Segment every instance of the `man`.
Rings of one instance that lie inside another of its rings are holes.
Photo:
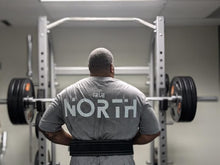
[[[48,107],[41,120],[39,126],[40,129],[48,139],[55,143],[64,145],[71,146],[73,141],[77,139],[74,144],[80,144],[85,145],[88,149],[88,151],[81,151],[78,145],[74,145],[70,150],[74,150],[78,149],[80,154],[77,156],[77,151],[73,151],[76,155],[73,154],[71,158],[71,165],[135,165],[132,154],[133,148],[128,145],[131,144],[147,144],[160,135],[160,127],[150,103],[146,101],[146,96],[136,88],[120,80],[114,79],[113,55],[110,51],[104,48],[97,48],[90,53],[89,58],[89,65],[90,77],[83,79],[68,87],[58,94],[54,102]],[[91,151],[90,145],[90,141],[96,144],[95,151]],[[70,133],[70,134],[64,131],[61,126],[65,123]],[[100,145],[105,147],[101,147],[104,151],[100,152]],[[114,145],[116,142],[118,145]]]

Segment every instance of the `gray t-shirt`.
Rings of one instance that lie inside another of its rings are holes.
[[[139,130],[141,134],[145,134],[149,135],[154,134],[160,131],[160,127],[157,119],[151,105],[146,100],[146,96],[136,88],[120,80],[109,77],[89,77],[79,81],[68,87],[58,94],[54,102],[52,102],[44,114],[40,122],[39,126],[43,131],[52,132],[60,131],[62,125],[66,124],[68,130],[73,137],[80,140],[105,140],[109,139],[114,140],[128,140],[133,139]],[[126,156],[111,156],[89,157],[71,157],[71,165],[134,165],[133,156],[130,155]]]

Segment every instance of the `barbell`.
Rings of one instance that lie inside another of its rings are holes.
[[[169,106],[171,109],[171,115],[173,119],[177,122],[188,122],[193,120],[196,114],[197,101],[218,101],[217,97],[197,97],[196,86],[192,77],[174,77],[169,85],[167,85],[169,88],[169,96],[163,97],[146,97],[146,101],[162,101],[169,102]],[[8,88],[7,99],[0,99],[0,104],[7,104],[8,112],[10,120],[13,124],[27,124],[32,122],[34,115],[35,103],[40,102],[50,102],[54,101],[54,98],[35,98],[35,92],[33,83],[30,79],[26,78],[13,78],[10,82]]]

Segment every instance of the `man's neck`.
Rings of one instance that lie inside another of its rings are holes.
[[[90,76],[97,77],[112,77],[113,79],[114,75],[107,73],[109,74],[105,73],[90,73]]]

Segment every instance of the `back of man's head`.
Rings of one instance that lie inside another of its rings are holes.
[[[93,50],[90,54],[88,59],[89,63],[89,69],[91,73],[97,73],[106,72],[110,71],[110,67],[112,63],[113,65],[113,57],[112,53],[108,50],[104,48],[97,48]]]

